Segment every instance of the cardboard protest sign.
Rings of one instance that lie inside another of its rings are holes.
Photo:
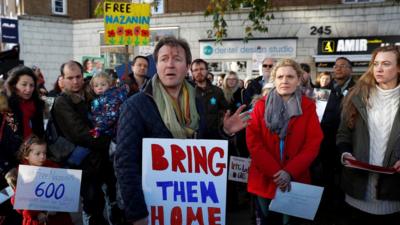
[[[247,183],[248,177],[248,172],[251,161],[251,159],[247,158],[232,156],[230,158],[228,179],[234,181],[245,183]]]
[[[82,170],[63,169],[42,167],[24,165],[20,165],[18,171],[17,187],[15,197],[14,209],[44,210],[45,211],[70,212],[77,212],[79,208],[79,200]]]
[[[105,2],[104,7],[105,43],[109,45],[132,45],[136,46],[143,45],[148,45],[150,36],[149,28],[150,22],[150,4],[121,3],[123,2]]]
[[[205,225],[225,224],[226,204],[227,161],[228,145],[227,141],[219,140],[147,139],[143,139],[142,180],[142,185],[145,198],[149,213],[149,224],[170,225],[194,224]]]

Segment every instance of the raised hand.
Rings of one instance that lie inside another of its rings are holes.
[[[250,118],[249,112],[242,112],[246,106],[247,105],[241,105],[236,111],[236,112],[231,115],[231,113],[229,110],[225,113],[223,121],[223,131],[229,135],[232,135],[246,127]]]

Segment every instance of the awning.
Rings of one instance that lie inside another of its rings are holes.
[[[333,71],[333,66],[337,58],[341,57],[345,57],[349,59],[352,62],[353,72],[361,72],[361,73],[365,72],[371,59],[371,55],[370,54],[366,54],[354,55],[356,54],[349,55],[343,54],[341,55],[315,55],[313,56],[315,61],[317,70],[318,72],[325,71]]]
[[[367,54],[369,55],[314,55],[313,57],[315,58],[315,62],[335,62],[338,57],[345,57],[349,59],[350,61],[355,62],[361,61],[365,61],[369,62],[371,58],[371,55]]]

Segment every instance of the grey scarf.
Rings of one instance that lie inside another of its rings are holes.
[[[267,128],[269,128],[270,131],[279,135],[280,139],[284,139],[286,136],[287,129],[290,118],[302,115],[301,102],[301,96],[302,96],[300,88],[297,88],[294,93],[286,103],[281,96],[277,92],[275,87],[270,93],[267,98],[264,116]]]

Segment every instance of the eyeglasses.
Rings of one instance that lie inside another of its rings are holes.
[[[334,65],[333,67],[334,69],[338,69],[349,68],[349,66],[347,65]]]
[[[263,64],[262,67],[264,68],[268,68],[266,67],[271,68],[273,67],[273,64]]]

